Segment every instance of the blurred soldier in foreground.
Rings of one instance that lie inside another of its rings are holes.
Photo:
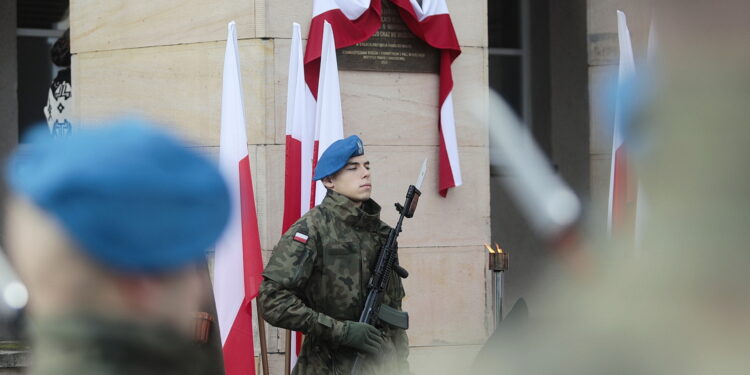
[[[33,374],[213,374],[212,362],[193,340],[194,316],[203,293],[198,265],[203,262],[205,250],[213,245],[224,229],[229,215],[229,197],[227,188],[217,169],[209,162],[172,137],[147,125],[125,123],[89,130],[81,130],[69,138],[50,140],[48,135],[33,137],[27,148],[13,156],[6,171],[11,193],[7,208],[6,233],[9,254],[30,291],[30,310],[33,323]]]
[[[363,309],[368,281],[379,251],[391,229],[379,219],[380,206],[371,199],[370,167],[360,139],[355,135],[333,143],[323,154],[315,170],[314,180],[322,180],[328,191],[322,203],[311,210],[296,222],[281,238],[263,274],[265,278],[260,291],[259,301],[265,312],[265,318],[271,325],[303,332],[306,336],[293,374],[348,374],[358,353],[367,353],[364,370],[369,374],[398,374],[409,373],[408,357],[408,340],[404,330],[384,324],[378,328],[357,321]],[[400,310],[404,292],[400,278],[394,272],[384,299],[385,305]]]
[[[730,0],[722,2],[665,0],[658,2],[657,15],[659,68],[647,83],[659,83],[653,94],[654,101],[637,116],[628,139],[647,199],[647,216],[641,245],[637,254],[622,241],[589,240],[592,268],[572,274],[559,270],[541,290],[543,305],[530,306],[532,320],[521,329],[512,330],[494,345],[495,357],[477,366],[487,370],[476,374],[723,374],[747,374],[750,367],[750,252],[747,247],[750,242],[750,167],[750,125],[750,50],[747,46],[750,28],[745,16],[750,13],[750,1]]]

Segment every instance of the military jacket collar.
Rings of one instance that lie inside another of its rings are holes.
[[[321,205],[331,212],[339,219],[352,226],[372,231],[381,229],[380,213],[381,207],[374,200],[370,199],[366,201],[359,207],[349,198],[332,190],[328,190],[327,194]]]

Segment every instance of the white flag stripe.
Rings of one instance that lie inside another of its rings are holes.
[[[320,71],[315,121],[316,137],[318,141],[318,160],[326,150],[333,142],[343,138],[343,120],[341,104],[339,79],[333,31],[329,23],[325,21],[322,46]],[[315,205],[320,204],[326,194],[326,187],[318,180],[316,190]]]
[[[286,129],[286,134],[291,135],[297,139],[301,138],[302,127],[299,120],[304,120],[304,92],[300,87],[300,83],[304,88],[304,70],[300,69],[303,58],[301,48],[300,24],[293,22],[293,31],[291,48],[290,53],[290,62],[288,71],[287,98]]]
[[[296,346],[297,346],[298,336],[300,333],[296,331],[292,331],[291,334],[291,356],[290,361],[291,365],[290,366],[292,369],[296,364],[298,359],[299,353]]]
[[[301,41],[301,29],[299,24],[294,23],[290,59],[288,82],[286,134],[299,141],[301,146],[299,163],[300,171],[300,216],[304,215],[310,208],[313,167],[313,159],[315,135],[315,117],[316,105],[315,100],[305,81],[303,52]]]
[[[447,97],[443,105],[440,110],[441,128],[442,135],[445,145],[455,186],[457,187],[462,185],[461,173],[459,159],[455,123],[453,102],[452,93],[447,96]]]
[[[430,16],[441,14],[448,14],[449,12],[445,0],[423,0],[421,6],[417,0],[409,0],[420,22],[426,18]]]
[[[618,87],[622,87],[622,85],[633,79],[635,75],[635,64],[630,34],[625,13],[618,11],[618,34],[620,49],[618,80]],[[613,152],[623,143],[621,118],[623,108],[617,103],[615,111],[615,127],[613,147]]]
[[[240,204],[240,190],[239,161],[248,155],[241,82],[235,23],[231,21],[228,26],[228,36],[224,64],[221,120],[220,153],[220,168],[227,181],[230,190],[233,208],[227,229],[215,248],[214,289],[220,334],[223,346],[225,342],[245,296],[244,282],[242,234]]]
[[[610,183],[609,190],[608,215],[608,232],[612,233],[613,218],[615,198],[614,196],[616,167],[616,155],[617,151],[622,145],[624,141],[622,130],[622,113],[623,109],[619,101],[620,92],[619,88],[634,78],[635,74],[635,65],[630,34],[625,13],[617,10],[618,24],[618,34],[620,51],[618,79],[618,91],[617,89],[613,135],[613,139],[611,155]]]
[[[350,20],[354,20],[358,18],[369,8],[371,0],[315,0],[313,3],[313,17],[317,16],[328,11],[336,9],[340,9],[343,14]]]

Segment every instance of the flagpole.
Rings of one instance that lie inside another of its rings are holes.
[[[285,366],[284,375],[290,375],[291,371],[291,355],[292,345],[291,341],[292,337],[291,330],[286,330],[285,339]]]
[[[265,327],[265,322],[263,316],[263,310],[261,304],[258,303],[256,298],[256,306],[257,316],[259,331],[259,339],[261,347],[261,359],[263,374],[265,375],[269,375],[269,373],[267,343]]]

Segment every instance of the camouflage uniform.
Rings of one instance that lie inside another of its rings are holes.
[[[274,326],[303,332],[306,336],[293,374],[348,374],[357,355],[357,350],[337,344],[336,339],[344,335],[344,321],[358,321],[367,294],[367,283],[381,246],[385,241],[390,228],[379,219],[380,206],[370,199],[358,209],[348,197],[329,190],[323,202],[301,218],[283,235],[263,273],[265,279],[261,286],[259,300],[264,309],[265,319]],[[382,323],[378,328],[382,330],[386,342],[380,355],[366,357],[365,374],[408,374],[408,341],[405,331]],[[400,310],[404,292],[401,280],[393,273],[383,303]],[[305,243],[304,236],[295,241],[297,233],[308,236]]]
[[[29,375],[127,375],[135,374],[146,375],[212,375],[216,373],[215,360],[195,342],[164,326],[101,318],[88,315],[72,315],[68,317],[41,320],[32,327],[35,329],[32,364]]]

